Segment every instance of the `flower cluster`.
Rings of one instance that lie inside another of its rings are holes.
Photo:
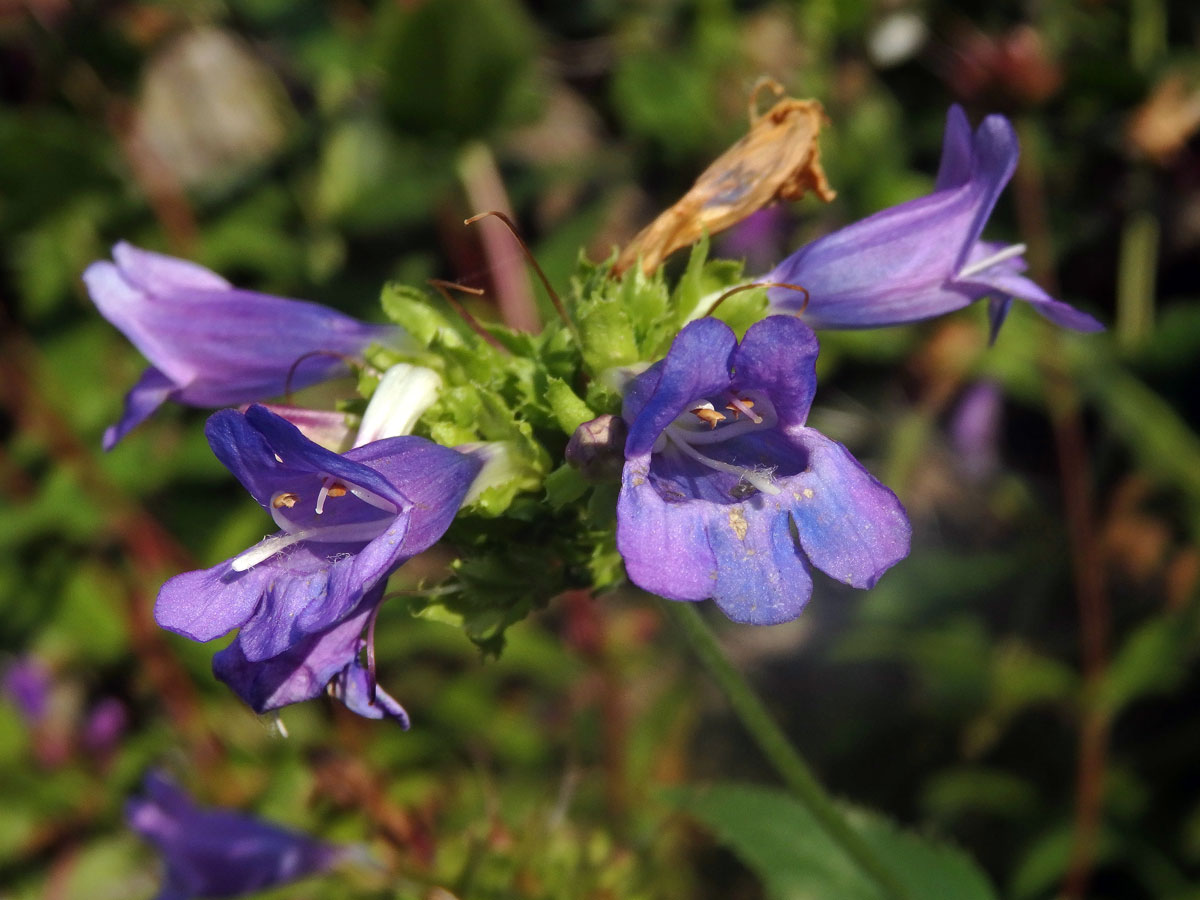
[[[621,566],[605,562],[613,541],[629,582],[672,601],[712,600],[734,621],[765,626],[797,617],[814,591],[814,568],[854,588],[867,589],[909,552],[911,527],[901,502],[843,447],[806,424],[816,388],[817,328],[877,328],[941,315],[988,297],[992,337],[1017,297],[1056,324],[1083,331],[1099,329],[1097,320],[1049,296],[1024,275],[1023,248],[983,241],[984,225],[1017,164],[1017,143],[1010,123],[990,115],[973,134],[960,107],[950,109],[935,191],[816,240],[784,260],[756,284],[768,284],[769,311],[734,328],[710,314],[697,319],[700,274],[690,269],[672,298],[662,282],[636,272],[618,283],[585,269],[580,293],[539,336],[447,320],[412,292],[397,289],[386,306],[399,326],[369,325],[316,305],[236,289],[205,268],[121,244],[83,275],[96,305],[152,362],[103,441],[109,448],[167,399],[208,408],[255,404],[344,371],[348,360],[380,358],[378,385],[355,434],[350,413],[255,405],[213,413],[205,428],[212,450],[274,522],[279,530],[233,558],[168,580],[154,610],[160,626],[200,642],[238,632],[214,658],[214,674],[259,713],[329,692],[360,715],[409,723],[404,708],[376,684],[371,636],[393,572],[446,535],[465,507],[476,514],[464,531],[463,558],[448,575],[462,592],[481,591],[457,610],[480,645],[540,602],[570,588],[614,586]]]

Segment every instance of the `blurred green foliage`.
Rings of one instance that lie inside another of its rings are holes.
[[[244,286],[318,301],[379,321],[381,287],[440,276],[488,289],[466,305],[485,322],[526,277],[516,244],[490,242],[463,217],[507,204],[560,294],[570,297],[580,249],[599,262],[681,192],[744,129],[747,92],[761,74],[824,103],[832,123],[821,139],[836,202],[797,204],[770,249],[778,256],[813,236],[930,189],[948,103],[1013,117],[1025,155],[988,235],[1028,242],[1033,274],[1058,296],[1113,323],[1106,336],[1065,336],[1018,308],[991,349],[979,308],[906,329],[823,335],[815,425],[848,445],[905,500],[917,531],[912,556],[865,595],[822,580],[801,621],[765,631],[725,625],[723,639],[835,792],[944,842],[963,896],[989,896],[970,855],[1006,898],[1040,898],[1078,889],[1080,833],[1093,833],[1088,897],[1200,897],[1198,673],[1200,254],[1197,10],[1181,0],[1041,5],[808,0],[306,2],[27,3],[0,9],[0,427],[0,666],[36,658],[52,677],[45,711],[34,718],[0,697],[0,897],[150,898],[157,885],[151,853],[122,826],[121,806],[149,766],[166,765],[205,803],[232,805],[337,841],[365,843],[375,862],[273,892],[270,897],[805,897],[838,860],[818,852],[802,810],[770,791],[770,773],[650,603],[619,589],[592,600],[568,589],[578,582],[538,568],[554,535],[529,535],[529,573],[487,568],[467,574],[511,594],[513,621],[479,623],[471,636],[484,646],[507,626],[505,652],[484,658],[458,626],[471,611],[389,603],[377,632],[381,678],[414,715],[408,734],[316,702],[285,710],[286,741],[211,679],[211,650],[157,631],[150,616],[155,590],[167,575],[224,558],[260,537],[267,524],[207,450],[200,411],[168,408],[106,456],[97,447],[143,363],[89,305],[78,275],[120,238],[198,260]],[[613,402],[602,386],[567,397],[548,368],[445,399],[437,426],[488,430],[486,392],[526,392],[549,430]],[[586,353],[619,361],[667,341],[674,328],[648,303],[639,321],[615,303],[584,324]],[[1002,410],[993,469],[973,471],[952,436],[962,392],[982,379],[998,385]],[[928,850],[870,817],[862,828],[919,874]],[[106,700],[125,711],[118,733],[100,742],[91,718]],[[609,547],[578,563],[611,583],[619,573]],[[414,586],[446,565],[436,554],[404,570]],[[583,487],[551,475],[551,500]],[[1079,813],[1079,785],[1096,790],[1096,808]],[[683,258],[671,262],[663,292],[688,271]],[[315,404],[349,392],[336,385],[308,395]],[[561,462],[530,457],[539,479]],[[460,541],[513,539],[481,529]]]

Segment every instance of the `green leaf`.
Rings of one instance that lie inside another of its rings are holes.
[[[570,465],[564,464],[552,472],[546,477],[545,486],[548,504],[556,510],[560,510],[581,497],[590,486],[580,473]]]
[[[834,898],[841,900],[882,900],[884,893],[832,840],[803,805],[781,791],[735,784],[718,784],[702,790],[683,789],[669,794],[679,808],[700,820],[762,880],[768,895],[775,900],[800,900]],[[913,898],[951,897],[957,900],[992,900],[996,895],[976,865],[961,851],[902,830],[879,815],[848,809],[850,824]]]
[[[639,361],[640,354],[630,318],[624,306],[616,300],[605,297],[598,297],[578,308],[577,321],[581,337],[584,359],[592,372],[599,373],[611,368],[632,364]]]
[[[1114,715],[1130,703],[1147,694],[1169,692],[1187,675],[1187,633],[1173,616],[1153,619],[1140,625],[1123,643],[1113,659],[1100,688],[1099,701],[1108,712]]]
[[[387,76],[383,84],[383,103],[404,132],[459,140],[483,136],[499,127],[530,119],[540,104],[533,63],[537,56],[537,35],[523,8],[512,0],[440,0],[436,3],[384,5],[375,25],[377,59]]]
[[[381,301],[384,312],[390,320],[403,327],[422,345],[428,346],[438,339],[453,343],[453,337],[458,335],[448,319],[432,306],[427,295],[420,290],[400,284],[390,283],[383,290]]]

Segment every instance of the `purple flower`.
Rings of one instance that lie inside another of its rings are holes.
[[[333,377],[347,370],[341,357],[360,355],[373,341],[394,343],[403,339],[403,332],[394,326],[369,325],[320,305],[235,288],[218,275],[194,263],[142,250],[123,242],[113,247],[114,262],[96,261],[83,274],[84,283],[101,313],[127,336],[152,364],[126,397],[124,416],[104,434],[104,447],[108,450],[166,400],[202,407],[232,406],[284,394],[291,371],[291,386],[298,389]]]
[[[1000,462],[998,446],[1003,415],[1003,395],[998,385],[991,381],[980,381],[968,388],[963,394],[951,417],[949,432],[951,445],[956,454],[960,470],[968,480],[977,482],[985,480],[997,470]]]
[[[92,756],[102,758],[106,757],[116,749],[129,724],[129,715],[126,706],[118,698],[109,696],[99,700],[88,713],[83,725],[80,738],[84,750]]]
[[[14,703],[29,725],[36,725],[44,718],[48,710],[52,683],[50,674],[46,666],[36,656],[28,655],[16,659],[7,666],[0,682],[0,691]]]
[[[155,613],[159,625],[198,641],[208,641],[240,627],[236,641],[215,659],[216,673],[259,712],[316,695],[328,684],[353,708],[368,682],[358,658],[360,632],[381,601],[386,578],[406,560],[433,545],[447,529],[481,466],[475,458],[410,435],[373,442],[339,455],[306,439],[295,426],[261,407],[252,405],[245,413],[225,409],[210,417],[205,430],[215,453],[282,529],[234,558],[207,569],[185,573],[168,580],[159,593]],[[382,712],[389,712],[394,702],[384,696]]]
[[[166,878],[156,900],[187,900],[191,898],[218,898],[242,896],[327,870],[349,855],[347,849],[323,843],[300,833],[290,831],[232,811],[200,808],[176,785],[159,773],[151,772],[144,780],[145,796],[128,801],[125,812],[128,825],[157,847],[165,860]]]
[[[644,589],[670,599],[695,601],[710,597],[735,621],[770,625],[797,617],[812,592],[810,564],[854,587],[867,588],[909,551],[910,527],[900,502],[841,446],[804,425],[815,392],[817,343],[811,329],[794,317],[771,316],[752,326],[739,346],[730,328],[714,318],[694,321],[679,333],[665,359],[632,381],[626,391],[623,414],[630,427],[618,506],[617,543],[631,580]]]
[[[810,293],[803,317],[816,328],[869,328],[910,322],[942,315],[988,295],[993,340],[1015,296],[1030,303],[1037,312],[1058,325],[1081,331],[1098,331],[1104,327],[1092,317],[1052,298],[1021,273],[1025,270],[1024,245],[1005,246],[979,240],[997,199],[1015,170],[1019,151],[1016,136],[1010,122],[1000,115],[987,116],[973,136],[963,109],[955,104],[949,109],[941,162],[934,193],[880,212],[812,242],[783,261],[762,280],[799,285]],[[775,309],[799,310],[805,301],[799,293],[778,287],[767,292]]]
[[[354,615],[326,629],[305,637],[288,650],[271,658],[258,661],[249,660],[238,641],[216,654],[213,660],[214,673],[257,712],[261,713],[315,697],[326,690],[355,713],[368,718],[391,718],[406,729],[410,726],[408,714],[398,702],[374,683],[373,674],[362,664],[361,653],[369,645],[361,634],[383,600],[383,587],[381,583],[363,599]]]

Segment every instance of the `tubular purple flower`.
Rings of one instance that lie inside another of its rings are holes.
[[[149,772],[143,783],[144,796],[128,800],[125,812],[128,825],[157,847],[165,862],[165,880],[156,900],[188,900],[192,898],[220,898],[240,896],[288,883],[329,869],[350,855],[350,848],[334,846],[233,811],[199,808],[178,786],[159,773]]]
[[[910,525],[896,496],[871,476],[843,446],[804,426],[816,387],[817,342],[811,328],[792,316],[771,316],[750,327],[740,345],[730,327],[710,317],[690,323],[678,335],[665,359],[631,381],[625,393],[623,415],[629,426],[618,506],[617,545],[631,580],[641,588],[672,600],[696,601],[711,597],[734,621],[769,625],[796,618],[812,593],[811,564],[852,587],[867,588],[909,552]]]
[[[767,289],[772,307],[783,312],[803,309],[803,319],[816,328],[871,328],[917,321],[957,310],[987,295],[993,340],[1015,297],[1029,302],[1040,315],[1063,327],[1086,332],[1104,330],[1095,318],[1055,299],[1021,274],[1026,268],[1023,245],[1006,246],[979,240],[997,199],[1014,172],[1020,150],[1010,122],[999,114],[986,117],[973,136],[963,108],[955,104],[948,112],[941,162],[933,194],[892,207],[816,240],[785,259],[761,281],[800,285],[809,292],[807,307],[801,294],[778,287]]]
[[[104,433],[104,448],[109,449],[168,400],[199,407],[233,406],[284,394],[291,371],[291,387],[303,388],[346,372],[342,357],[358,356],[372,343],[398,344],[408,339],[398,327],[367,324],[320,305],[234,288],[224,278],[194,263],[139,249],[123,242],[113,247],[113,262],[97,261],[86,269],[82,278],[100,313],[125,334],[152,364],[126,397],[123,418]]]
[[[205,430],[215,453],[282,529],[239,555],[208,569],[184,573],[169,580],[160,591],[154,613],[160,626],[198,641],[209,641],[239,627],[237,639],[214,662],[217,674],[259,712],[319,694],[330,682],[351,707],[363,674],[358,660],[359,634],[380,602],[387,577],[411,557],[435,544],[450,524],[481,466],[475,458],[410,435],[369,443],[340,455],[307,440],[295,426],[261,407],[252,405],[245,413],[225,409],[211,416]],[[382,712],[395,702],[384,696]]]

